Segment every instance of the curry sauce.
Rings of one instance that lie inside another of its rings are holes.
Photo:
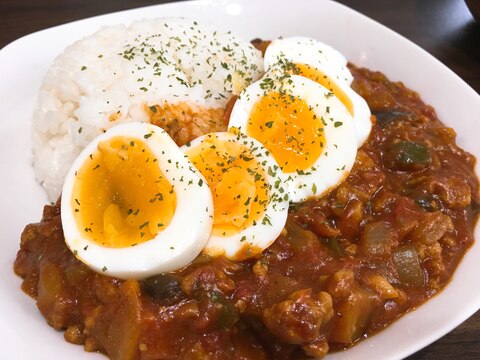
[[[455,269],[474,240],[473,233],[478,214],[479,195],[478,180],[474,172],[475,157],[456,146],[454,130],[443,125],[437,118],[433,108],[423,103],[419,96],[400,83],[391,82],[383,74],[349,65],[355,79],[351,87],[367,100],[374,117],[374,124],[369,140],[359,149],[354,167],[349,177],[327,196],[291,206],[286,227],[279,238],[255,260],[233,262],[222,257],[212,258],[202,254],[186,268],[142,281],[130,280],[125,281],[97,274],[75,259],[64,243],[58,204],[44,207],[43,220],[24,229],[14,271],[23,278],[22,290],[36,299],[38,308],[51,326],[65,332],[65,340],[75,344],[83,344],[86,351],[100,351],[117,360],[147,359],[300,359],[309,356],[322,358],[330,351],[345,349],[379,331],[403,314],[417,307],[440,291],[449,282]]]

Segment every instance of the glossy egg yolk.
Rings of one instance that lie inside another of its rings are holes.
[[[261,97],[254,105],[249,117],[247,128],[247,134],[261,142],[269,151],[285,173],[297,172],[307,169],[313,165],[322,153],[325,143],[325,138],[322,120],[317,117],[313,109],[302,99],[290,95],[272,91]]]
[[[160,169],[154,154],[141,140],[123,136],[117,136],[99,143],[97,149],[85,162],[76,174],[71,204],[74,210],[76,224],[82,231],[85,237],[103,246],[118,248],[132,246],[152,239],[164,228],[168,225],[172,218],[176,207],[176,196],[172,186]]]
[[[318,83],[326,88],[332,92],[345,106],[349,112],[353,116],[354,114],[353,105],[350,99],[338,85],[330,78],[321,71],[316,68],[309,65],[303,64],[295,64],[294,67],[293,73],[310,79]]]
[[[233,141],[224,141],[215,136],[207,136],[200,145],[187,151],[190,160],[204,176],[212,192],[214,207],[214,217],[212,235],[219,236],[228,236],[233,235],[259,221],[265,221],[264,215],[269,201],[269,187],[262,166],[252,154],[249,148]]]

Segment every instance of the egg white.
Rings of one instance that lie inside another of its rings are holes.
[[[213,256],[218,256],[222,255],[230,259],[236,260],[245,258],[245,247],[255,249],[266,249],[275,241],[280,234],[285,224],[288,215],[289,201],[288,193],[285,188],[285,179],[277,163],[261,143],[254,139],[243,134],[235,134],[228,132],[219,132],[205,135],[195,139],[188,145],[181,147],[185,153],[194,152],[194,149],[211,136],[215,136],[221,141],[238,143],[249,148],[256,161],[262,165],[264,173],[269,189],[269,201],[264,214],[260,220],[248,227],[232,235],[211,235],[204,249],[204,253]],[[252,256],[260,255],[253,251]]]
[[[247,126],[251,112],[256,102],[269,91],[281,91],[304,100],[313,110],[319,119],[324,119],[324,130],[325,142],[323,151],[311,167],[302,171],[285,173],[291,201],[296,202],[301,202],[312,196],[321,196],[337,185],[347,177],[354,163],[357,149],[357,141],[353,120],[346,107],[327,89],[321,85],[307,78],[296,75],[290,75],[275,71],[270,71],[260,80],[252,84],[243,91],[232,109],[229,122],[229,128],[237,128],[248,135]],[[262,142],[262,138],[257,140]]]
[[[330,70],[329,72],[335,75],[335,78],[349,85],[353,82],[353,77],[347,67],[347,59],[338,51],[329,45],[312,38],[299,36],[280,38],[272,41],[267,48],[264,57],[264,67],[266,71],[276,67],[284,65],[286,62],[295,63],[300,63],[313,66],[319,69]]]
[[[302,64],[310,66],[317,69],[327,76],[330,80],[336,84],[350,100],[352,104],[355,130],[359,147],[366,141],[371,131],[372,126],[371,119],[371,113],[366,101],[353,90],[350,86],[353,80],[353,76],[347,67],[347,59],[339,52],[330,46],[312,38],[302,37],[289,37],[275,40],[267,47],[264,59],[264,65],[265,69],[277,69],[280,71],[288,71],[289,66],[293,64]]]
[[[201,251],[208,240],[213,220],[213,203],[211,193],[203,177],[185,157],[180,149],[165,131],[154,125],[143,123],[126,123],[112,128],[92,141],[75,160],[67,175],[63,188],[61,211],[62,223],[66,244],[76,257],[96,272],[125,279],[133,278],[140,279],[156,274],[181,268],[191,262]],[[74,210],[71,206],[76,173],[92,153],[96,152],[98,143],[116,136],[125,136],[132,137],[145,144],[156,157],[159,167],[169,182],[173,185],[176,196],[176,210],[169,224],[151,240],[130,247],[112,248],[102,246],[82,236],[83,229],[79,229],[74,217]]]

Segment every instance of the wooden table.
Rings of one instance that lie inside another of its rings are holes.
[[[463,0],[341,0],[341,2],[357,10],[387,26],[421,46],[453,70],[480,94],[480,23],[475,23]],[[167,2],[158,0],[13,0],[0,0],[0,48],[20,37],[41,29],[96,15],[137,7]],[[408,358],[409,360],[480,359],[480,311],[447,335],[433,344]]]

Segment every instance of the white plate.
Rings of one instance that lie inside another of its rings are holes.
[[[270,39],[283,35],[303,35],[315,37],[336,47],[353,63],[383,72],[392,80],[402,81],[409,87],[419,92],[424,100],[435,107],[441,120],[457,130],[459,144],[480,159],[480,143],[477,138],[480,133],[480,96],[444,65],[415,45],[392,31],[364,16],[340,4],[324,0],[303,0],[300,7],[297,1],[287,0],[239,1],[231,0],[209,0],[162,5],[126,11],[75,22],[35,33],[22,38],[5,47],[0,53],[0,200],[0,247],[0,341],[2,345],[2,359],[103,359],[101,355],[84,352],[82,347],[69,344],[63,340],[63,334],[49,327],[36,309],[35,302],[19,290],[21,280],[13,274],[12,267],[19,244],[20,235],[26,223],[39,221],[46,196],[36,183],[30,161],[29,121],[43,75],[56,55],[68,44],[95,31],[101,26],[128,23],[135,19],[169,16],[184,16],[213,23],[219,28],[233,31],[246,39],[257,37]],[[480,271],[480,245],[478,241],[467,254],[446,289],[415,311],[406,315],[378,334],[345,352],[330,355],[328,359],[373,359],[381,355],[382,359],[397,359],[405,357],[434,341],[454,328],[480,308],[480,289],[477,284]],[[480,239],[480,227],[476,228],[475,236]]]

